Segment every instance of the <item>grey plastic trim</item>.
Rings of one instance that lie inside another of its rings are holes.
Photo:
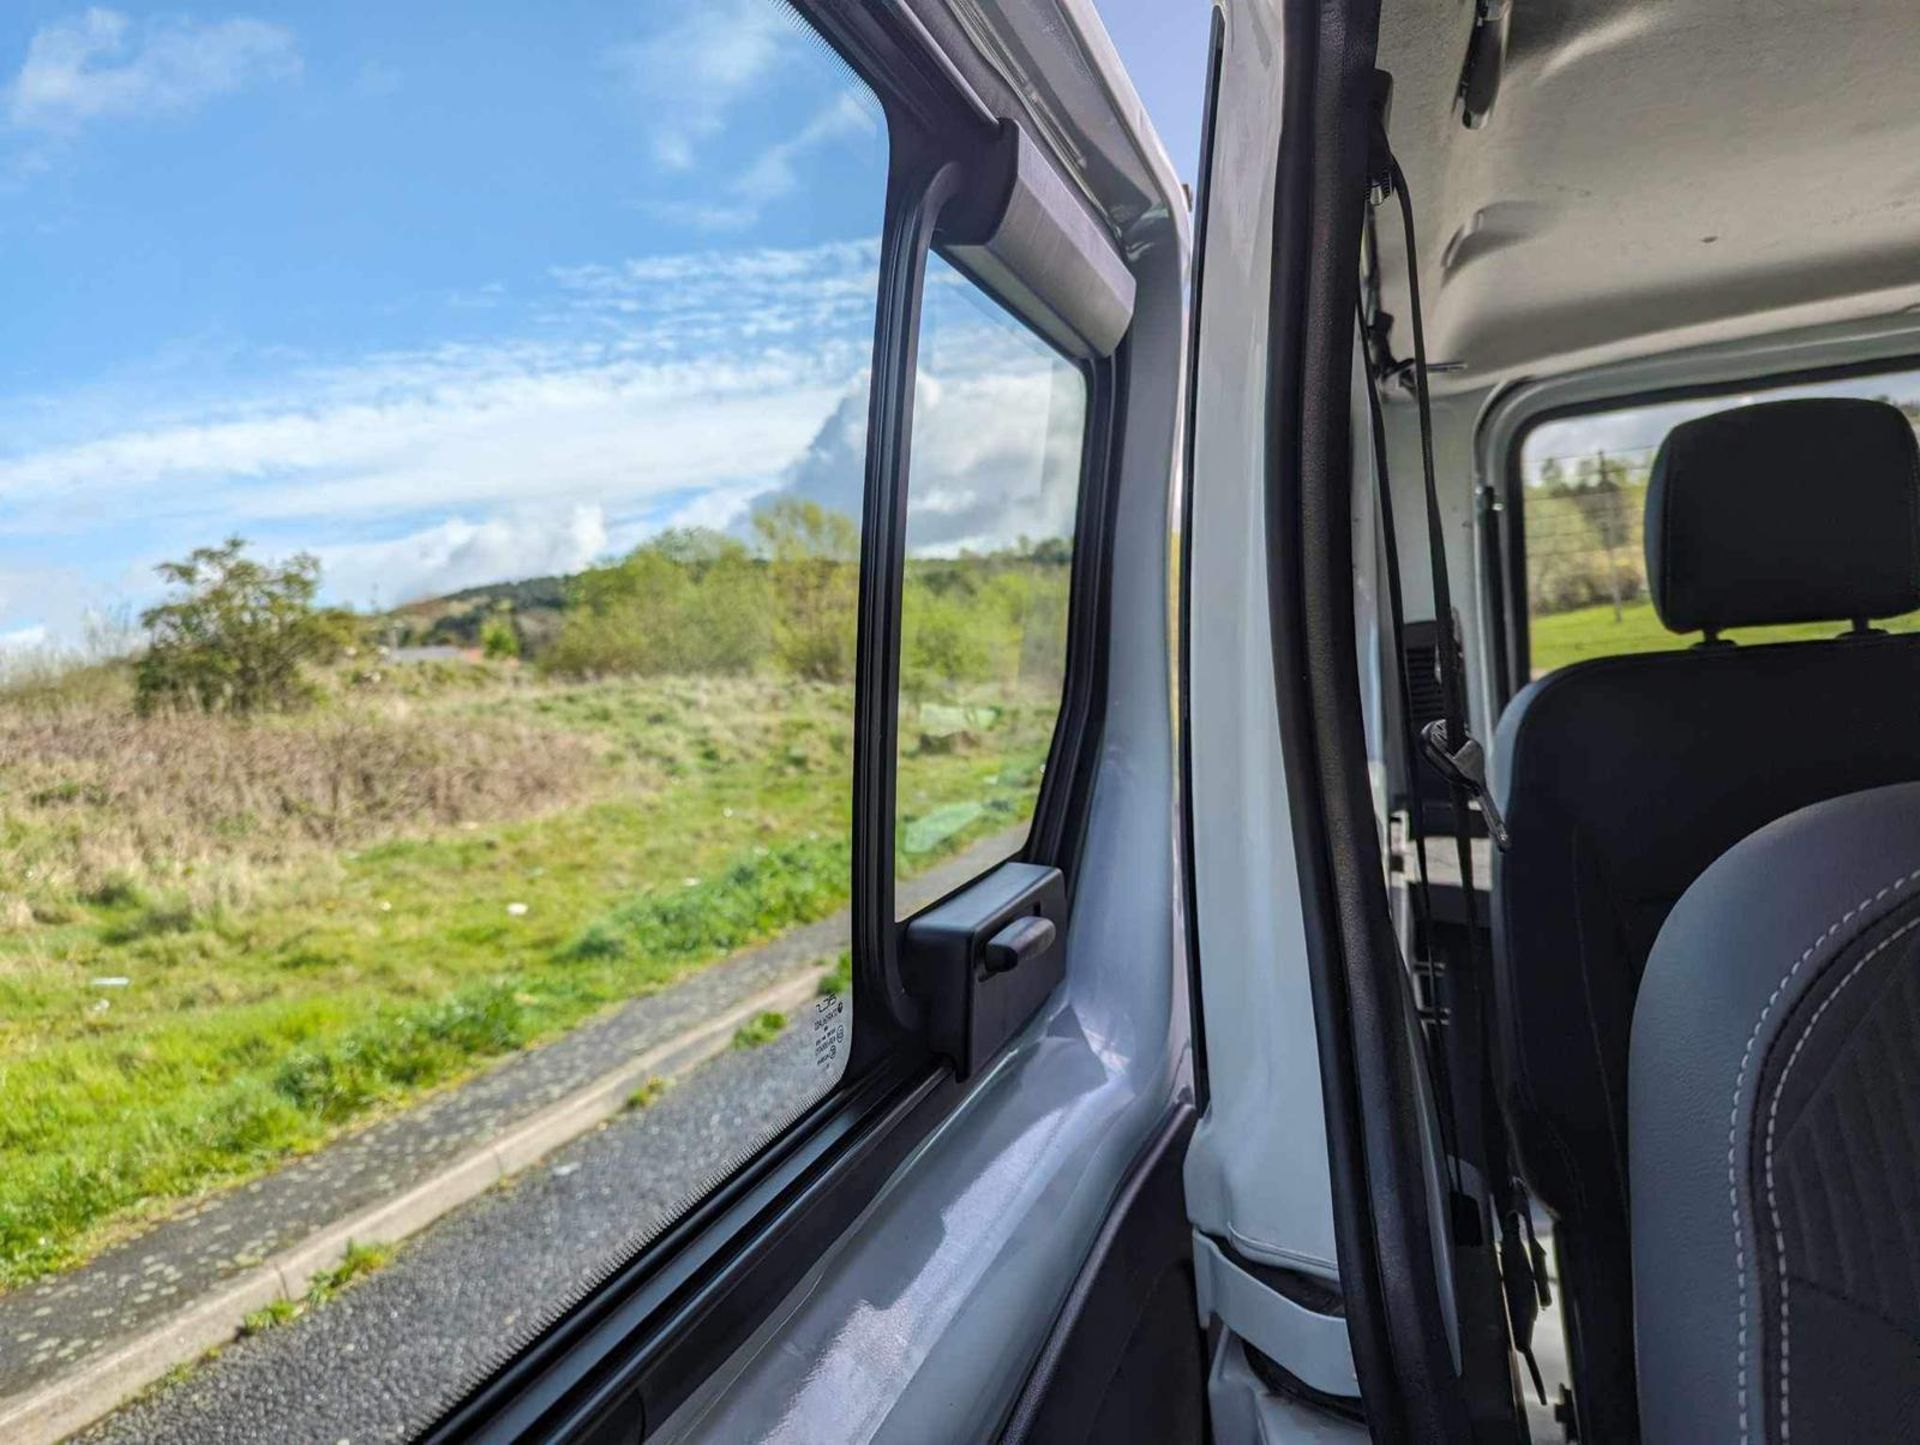
[[[1197,1303],[1202,1326],[1213,1317],[1308,1386],[1323,1393],[1357,1399],[1360,1394],[1345,1317],[1314,1312],[1274,1291],[1228,1259],[1211,1239],[1196,1230],[1193,1240]]]
[[[1274,1393],[1255,1375],[1246,1358],[1242,1340],[1228,1332],[1220,1335],[1211,1361],[1208,1384],[1212,1436],[1215,1445],[1367,1445],[1372,1438],[1365,1424],[1328,1415],[1312,1406]]]
[[[1279,15],[1265,4],[1234,3],[1226,13],[1212,162],[1214,176],[1229,178],[1210,203],[1198,336],[1185,574],[1192,640],[1187,661],[1195,933],[1199,950],[1210,1094],[1185,1166],[1189,1219],[1254,1262],[1304,1270],[1324,1282],[1339,1283],[1327,1130],[1310,968],[1273,661],[1265,521],[1266,372],[1249,359],[1266,357],[1284,46]]]
[[[1057,345],[1075,356],[1111,355],[1127,332],[1134,310],[1135,282],[1109,233],[1023,130],[1009,125],[1004,143],[1009,147],[1007,191],[998,216],[981,242],[945,247],[952,259],[1032,320]]]

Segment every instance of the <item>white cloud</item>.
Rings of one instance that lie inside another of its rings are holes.
[[[801,163],[812,153],[839,140],[878,137],[882,122],[877,106],[866,92],[850,89],[840,93],[794,133],[770,145],[721,187],[715,188],[709,178],[703,178],[701,196],[691,199],[649,196],[638,203],[641,210],[660,220],[706,232],[738,231],[754,224],[771,204],[795,193],[802,185]],[[877,211],[880,200],[877,188],[870,201]]]
[[[103,507],[133,506],[177,514],[350,521],[430,509],[483,509],[539,495],[559,504],[608,496],[635,501],[712,485],[770,484],[803,448],[869,357],[875,247],[860,242],[799,250],[657,257],[556,271],[562,317],[601,322],[604,337],[563,343],[512,339],[369,356],[281,376],[247,396],[193,396],[102,424],[103,406],[79,395],[63,427],[57,398],[0,411],[0,536],[87,529]]]
[[[663,365],[616,361],[498,374],[443,375],[426,387],[313,402],[298,388],[242,413],[124,433],[0,461],[0,535],[85,530],[103,507],[133,507],[163,515],[315,522],[514,502],[535,494],[560,502],[611,495],[631,501],[754,476],[771,477],[802,449],[838,395],[842,376],[822,373],[815,357],[777,352],[745,364]]]
[[[4,90],[6,120],[17,130],[65,137],[98,120],[181,113],[257,82],[286,78],[299,73],[300,60],[294,35],[283,27],[243,17],[206,25],[183,19],[152,21],[137,27],[121,12],[95,7],[75,18],[42,26],[30,40],[23,67]]]
[[[728,526],[758,493],[780,485],[869,364],[875,245],[861,242],[797,250],[657,257],[556,271],[549,297],[530,311],[541,327],[563,326],[567,341],[518,337],[367,355],[326,365],[262,359],[245,391],[233,389],[246,360],[222,352],[205,383],[168,373],[166,392],[135,396],[84,388],[62,395],[0,398],[0,555],[69,559],[135,607],[153,599],[152,561],[236,529],[275,556],[304,548],[322,555],[329,595],[358,604],[395,601],[507,577],[573,570],[599,552],[623,549],[660,524]],[[0,587],[0,629],[44,621],[63,639],[77,630],[77,616],[54,618],[27,588]]]
[[[908,530],[909,550],[917,555],[950,555],[961,550],[993,550],[1021,538],[1071,537],[1078,498],[1084,417],[1084,390],[1072,369],[1028,354],[990,348],[983,362],[968,364],[950,350],[943,372],[923,371],[916,392]],[[980,343],[992,348],[992,336],[983,332]]]
[[[701,493],[668,516],[663,524],[664,528],[684,529],[695,528],[722,531],[736,528],[748,517],[753,501],[773,489],[763,481],[731,486],[717,487]],[[615,550],[625,550],[643,538],[637,535]]]
[[[1024,334],[997,324],[949,326],[943,321],[923,334],[921,369],[916,380],[907,523],[908,550],[917,556],[950,556],[962,550],[991,551],[1025,538],[1071,537],[1077,508],[1086,393],[1077,373]],[[865,382],[850,387],[783,479],[779,494],[803,497],[857,518],[862,510],[867,404]]]
[[[604,512],[598,504],[577,504],[565,510],[520,509],[474,522],[457,516],[399,538],[318,548],[326,592],[331,599],[361,606],[389,606],[498,581],[575,572],[608,552],[608,534]]]
[[[743,286],[773,293],[752,298],[756,306],[762,299],[795,300],[819,287],[851,284],[869,289],[878,258],[878,240],[827,243],[806,249],[767,248],[721,253],[706,251],[664,254],[630,259],[616,265],[589,264],[554,268],[551,274],[565,288],[605,301],[648,302],[656,306],[705,304],[718,297],[738,297]]]
[[[756,209],[792,193],[800,186],[796,163],[809,153],[840,138],[875,134],[880,124],[871,104],[852,90],[841,93],[798,132],[766,150],[732,183],[731,192]]]
[[[743,230],[758,220],[761,213],[760,206],[741,203],[663,200],[649,198],[639,202],[638,209],[658,220],[704,232],[719,233]]]
[[[702,145],[720,134],[730,113],[773,68],[783,45],[793,42],[795,31],[769,0],[705,0],[684,6],[671,25],[642,40],[613,48],[606,58],[648,116],[650,148],[657,163],[670,170],[692,170]]]

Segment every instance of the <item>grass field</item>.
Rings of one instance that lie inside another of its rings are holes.
[[[1534,616],[1529,621],[1530,659],[1535,678],[1570,663],[1606,656],[1672,650],[1689,647],[1699,640],[1698,634],[1679,636],[1667,631],[1659,621],[1649,600],[1624,605],[1617,620],[1612,606],[1605,605]],[[1724,634],[1735,642],[1754,643],[1807,640],[1831,637],[1844,630],[1844,624],[1820,623],[1738,629]],[[1920,631],[1920,613],[1875,624],[1890,632]]]
[[[135,718],[114,669],[0,698],[0,858],[13,885],[0,906],[0,1289],[72,1264],[131,1226],[205,1190],[253,1176],[342,1130],[745,946],[834,911],[848,896],[851,695],[848,687],[760,677],[555,682],[503,663],[398,671],[370,690],[339,685],[310,713],[256,720]],[[933,707],[924,731],[903,717],[903,872],[1019,822],[1031,807],[1052,724],[1045,701],[1007,707]]]

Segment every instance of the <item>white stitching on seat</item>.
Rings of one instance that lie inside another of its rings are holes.
[[[1825,1011],[1867,963],[1906,934],[1920,926],[1920,918],[1915,918],[1884,938],[1854,963],[1847,973],[1819,1005],[1802,1030],[1782,1070],[1769,1106],[1764,1157],[1764,1172],[1770,1219],[1774,1233],[1781,1293],[1780,1401],[1782,1445],[1789,1439],[1789,1369],[1790,1313],[1789,1286],[1783,1228],[1775,1195],[1773,1157],[1778,1107],[1790,1072]]]
[[[1737,1382],[1741,1445],[1749,1445],[1750,1424],[1747,1400],[1747,1286],[1744,1255],[1744,1234],[1741,1226],[1737,1161],[1740,1096],[1754,1048],[1779,997],[1812,955],[1859,913],[1874,906],[1920,877],[1919,868],[1867,897],[1832,923],[1811,943],[1776,984],[1763,1007],[1745,1046],[1734,1085],[1728,1132],[1728,1179],[1738,1289]]]

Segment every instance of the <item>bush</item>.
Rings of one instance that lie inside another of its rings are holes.
[[[1070,569],[1047,558],[1002,554],[909,562],[903,606],[902,691],[916,701],[974,684],[990,683],[1002,690],[1026,683],[1057,690],[1063,680]]]
[[[184,589],[184,595],[143,612],[140,619],[152,641],[135,668],[135,706],[143,716],[167,705],[189,704],[203,711],[246,715],[264,711],[286,711],[311,701],[315,690],[303,675],[304,665],[331,662],[352,639],[353,623],[345,613],[315,608],[320,572],[318,560],[305,552],[276,567],[245,557],[246,541],[234,536],[219,546],[196,548],[185,561],[163,563],[156,569],[166,581]]]
[[[812,501],[785,497],[756,511],[752,524],[767,556],[775,613],[773,640],[775,657],[786,671],[802,679],[825,682],[849,682],[854,672],[860,531],[855,520]]]
[[[518,658],[521,653],[520,639],[510,613],[502,610],[489,617],[482,626],[479,636],[482,655],[489,660],[503,661]]]
[[[764,575],[741,543],[710,532],[671,532],[637,548],[616,564],[587,570],[575,579],[570,607],[557,639],[542,659],[548,670],[567,676],[652,675],[667,673],[743,674],[752,671],[768,653],[771,632]]]
[[[967,588],[936,591],[918,578],[910,577],[903,602],[902,693],[916,700],[967,683],[983,681],[996,673],[1010,650],[1017,662],[1017,638],[1006,637],[1006,629]]]

